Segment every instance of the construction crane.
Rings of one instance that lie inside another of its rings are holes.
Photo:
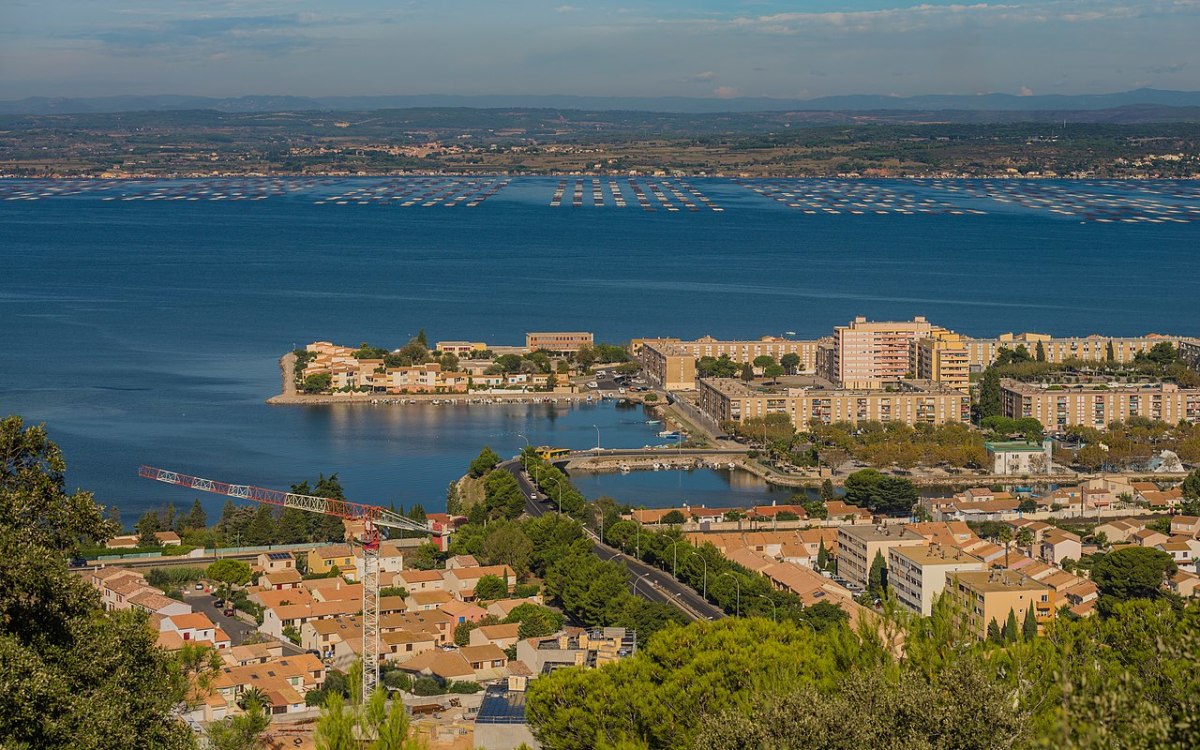
[[[369,701],[379,682],[379,571],[380,527],[442,535],[444,531],[440,524],[415,521],[385,508],[340,500],[299,494],[247,485],[231,484],[193,476],[174,471],[141,465],[138,476],[166,483],[250,501],[292,508],[363,523],[362,539],[355,540],[363,550],[363,566],[360,575],[363,587],[363,672],[362,693],[364,703]]]

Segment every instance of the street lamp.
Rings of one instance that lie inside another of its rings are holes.
[[[637,584],[643,579],[651,573],[647,572],[636,578],[633,583],[633,594],[636,595],[637,593]]]
[[[705,557],[696,550],[692,550],[689,556],[693,555],[698,556],[701,560],[703,564],[703,581],[702,596],[707,600],[707,562]]]
[[[528,474],[527,454],[526,452],[522,452],[522,461],[524,469]],[[517,433],[518,437],[520,437],[525,440],[527,449],[531,447],[529,439],[524,435],[520,433]]]
[[[773,610],[773,622],[777,622],[777,604],[774,599],[765,595],[758,595],[758,597],[768,600],[772,604]]]
[[[725,571],[718,576],[718,579],[723,576],[729,575],[736,585],[736,616],[740,617],[740,580],[731,571]]]
[[[601,450],[601,444],[600,433],[599,429],[597,425],[593,424],[592,426],[596,431],[597,441],[595,450],[598,452]]]
[[[668,546],[672,549],[673,564],[672,567],[672,573],[673,577],[677,576],[677,545],[687,540],[680,539]]]

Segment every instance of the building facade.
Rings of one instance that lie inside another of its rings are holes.
[[[946,590],[963,613],[970,628],[981,639],[986,638],[989,624],[994,621],[1002,628],[1012,611],[1019,626],[1023,624],[1027,609],[1033,608],[1039,634],[1043,633],[1044,625],[1054,617],[1056,604],[1054,590],[1049,586],[1013,570],[993,570],[989,571],[947,573]]]
[[[853,424],[868,421],[938,424],[970,421],[970,399],[962,391],[929,381],[906,380],[897,382],[892,390],[791,388],[778,392],[753,390],[738,379],[704,379],[699,382],[699,408],[718,424],[726,420],[738,422],[775,413],[786,413],[798,427],[803,427],[815,420],[822,423],[847,422]]]
[[[948,573],[985,570],[986,562],[956,547],[935,544],[927,547],[919,546],[894,546],[888,550],[888,589],[894,593],[899,604],[910,611],[926,616],[930,616],[934,601],[945,589]]]
[[[817,365],[817,353],[822,342],[814,340],[794,340],[768,336],[755,340],[720,340],[707,336],[691,341],[667,338],[655,339],[637,339],[631,342],[631,350],[640,360],[653,382],[670,390],[693,390],[696,386],[696,361],[704,357],[720,358],[725,357],[740,364],[750,363],[760,356],[770,356],[779,363],[785,355],[794,354],[799,360],[795,374],[815,374]],[[667,385],[668,382],[678,383],[678,387]]]
[[[1173,383],[1126,384],[1106,383],[1064,384],[1026,383],[1005,379],[1001,384],[1004,415],[1011,418],[1037,418],[1047,432],[1062,432],[1066,427],[1078,425],[1102,428],[1115,421],[1125,421],[1133,415],[1174,424],[1184,421],[1194,423],[1200,420],[1200,389],[1184,389]]]
[[[873,322],[859,315],[848,325],[834,327],[834,350],[827,366],[833,368],[825,376],[845,388],[874,389],[915,375],[914,346],[917,340],[929,337],[934,327],[921,315],[911,321]]]
[[[525,339],[526,349],[531,352],[540,350],[560,354],[571,354],[577,352],[582,346],[592,346],[594,342],[593,334],[589,332],[527,332]]]
[[[850,525],[838,527],[838,572],[845,580],[863,587],[868,586],[871,567],[877,554],[881,555],[886,564],[892,549],[898,547],[926,547],[930,542],[921,535],[899,526]]]

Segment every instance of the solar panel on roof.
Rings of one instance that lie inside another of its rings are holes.
[[[281,560],[289,558],[291,555],[287,552],[271,552],[267,554],[269,560]]]

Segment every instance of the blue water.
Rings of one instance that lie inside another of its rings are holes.
[[[978,196],[981,184],[880,183],[875,206],[898,194],[984,211],[983,215],[808,213],[729,181],[689,181],[725,211],[642,211],[635,202],[618,210],[604,179],[606,208],[592,207],[589,182],[583,208],[566,206],[548,207],[557,179],[516,180],[476,207],[314,204],[347,188],[335,180],[255,201],[103,200],[115,187],[74,196],[0,202],[0,411],[46,423],[68,454],[69,480],[132,514],[168,499],[190,503],[191,496],[135,478],[138,463],[157,464],[219,479],[278,486],[321,472],[339,472],[350,494],[364,500],[442,505],[445,488],[484,442],[513,453],[524,441],[594,445],[593,422],[617,445],[654,443],[650,428],[615,408],[477,407],[267,407],[262,400],[279,391],[278,355],[295,345],[318,339],[398,347],[423,326],[431,339],[465,339],[517,344],[528,329],[590,330],[609,342],[654,335],[748,337],[794,331],[801,337],[816,337],[859,314],[882,320],[922,315],[973,336],[1012,331],[1200,334],[1196,184],[1088,185],[1082,192],[1126,198],[1133,216],[1183,216],[1188,223],[1103,223]],[[28,192],[28,183],[0,183],[0,196]],[[835,190],[822,188],[817,204],[833,205]],[[1064,182],[1058,200],[1080,190]]]

